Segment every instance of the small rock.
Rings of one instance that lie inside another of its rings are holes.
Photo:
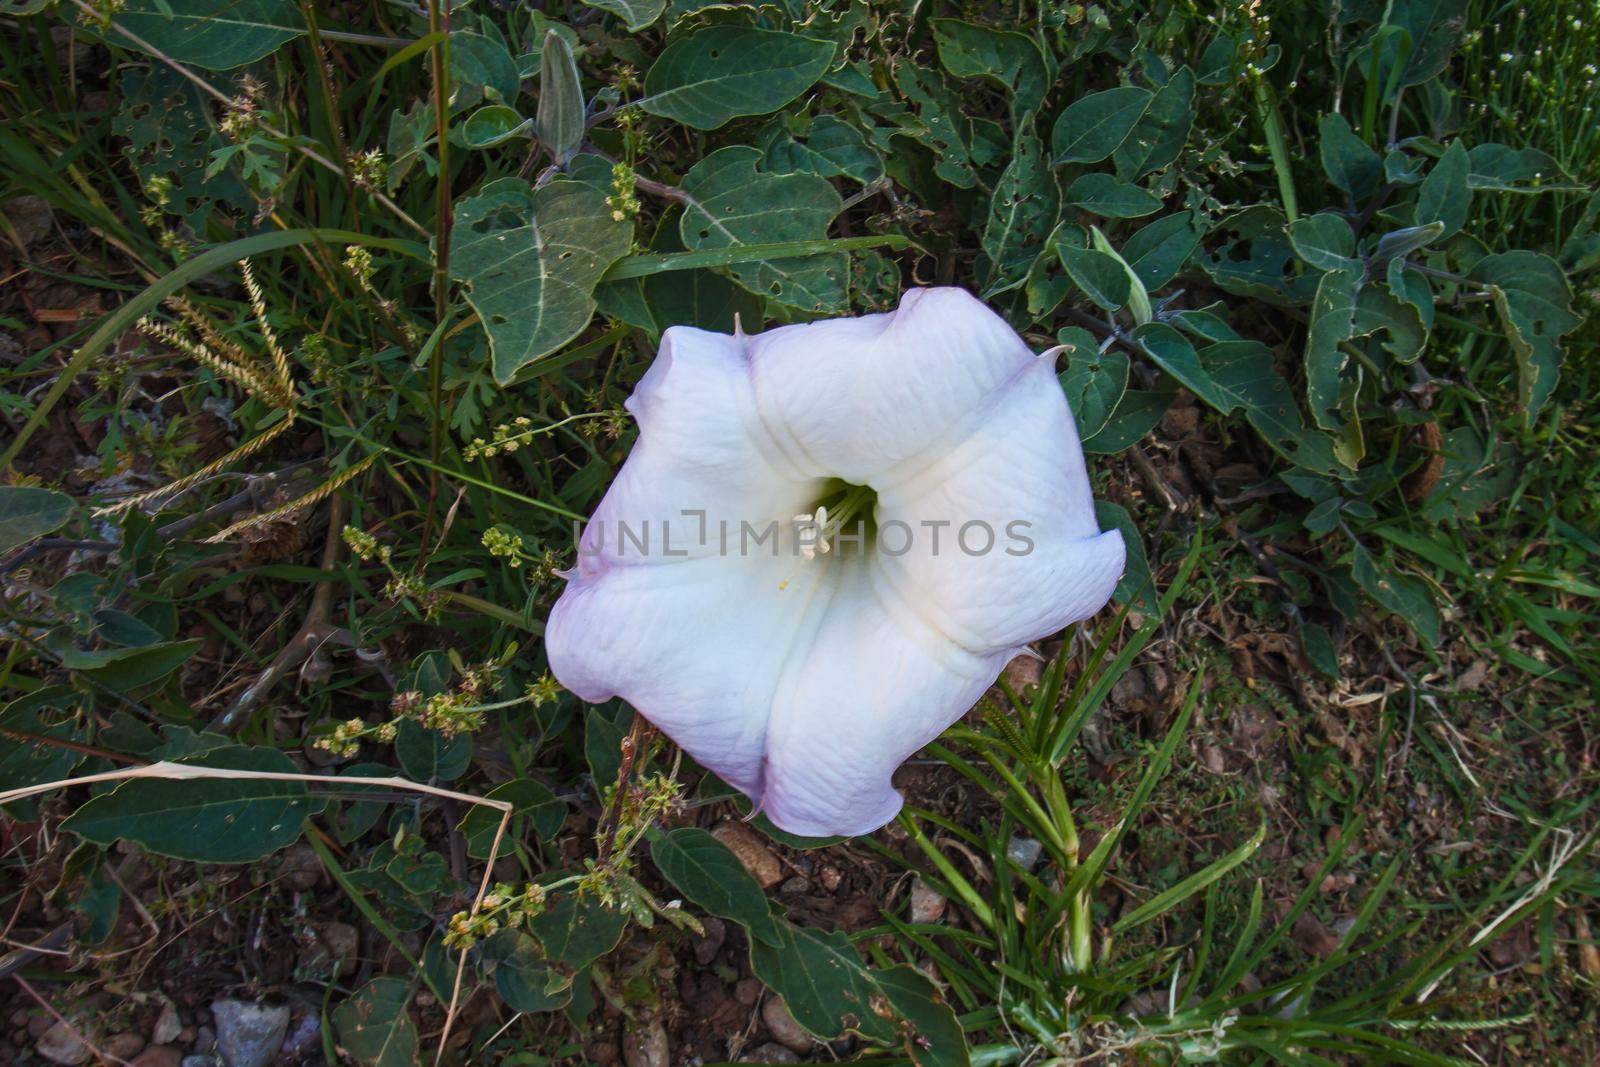
[[[766,846],[758,835],[742,822],[729,820],[721,823],[712,830],[712,834],[733,852],[762,888],[768,889],[782,878],[782,867],[776,855]]]
[[[102,1051],[113,1057],[121,1059],[128,1059],[139,1054],[146,1044],[145,1038],[140,1034],[132,1032],[122,1032],[109,1037],[102,1047]]]
[[[183,1029],[183,1025],[174,1002],[167,1000],[163,1005],[151,1035],[152,1043],[158,1045],[171,1044],[179,1038]]]
[[[134,1067],[182,1067],[184,1057],[178,1048],[167,1045],[149,1045],[135,1058],[131,1062]]]
[[[944,897],[927,885],[919,876],[913,879],[910,895],[910,911],[911,922],[915,924],[928,924],[937,923],[944,915],[947,903]]]
[[[320,860],[315,851],[307,844],[301,842],[293,845],[284,852],[281,863],[281,869],[290,885],[299,891],[308,891],[317,887],[323,878],[324,871]]]
[[[1030,871],[1038,861],[1042,853],[1042,845],[1039,841],[1023,836],[1013,836],[1007,844],[1007,855],[1009,860],[1024,871]]]
[[[208,1054],[195,1054],[183,1057],[179,1067],[227,1067],[221,1058],[215,1055],[207,1053]]]
[[[73,1029],[57,1020],[39,1035],[34,1047],[40,1056],[52,1063],[72,1066],[88,1062],[93,1052]],[[79,1033],[83,1032],[81,1024],[77,1027]]]
[[[669,1041],[663,1025],[659,1020],[652,1019],[648,1023],[637,1025],[630,1022],[625,1024],[622,1054],[626,1067],[669,1067],[671,1061]]]
[[[620,1056],[620,1050],[614,1042],[606,1041],[595,1041],[585,1047],[585,1053],[587,1061],[599,1067],[609,1067],[617,1062]]]
[[[696,937],[693,941],[693,951],[698,964],[708,965],[714,960],[725,942],[727,929],[725,924],[722,920],[709,916],[701,921],[705,933],[704,937]]]
[[[1044,661],[1031,651],[1011,658],[1002,672],[1002,676],[1005,681],[1019,697],[1028,698],[1026,691],[1029,687],[1038,686],[1042,680],[1043,675]]]
[[[802,1062],[797,1054],[790,1049],[776,1043],[766,1043],[750,1050],[740,1057],[740,1062],[774,1064],[793,1064]]]
[[[739,980],[735,985],[734,996],[738,1003],[746,1007],[754,1006],[760,996],[763,987],[759,980],[753,977],[746,977]]]
[[[317,940],[300,951],[298,963],[303,970],[324,975],[332,970],[336,977],[345,976],[353,972],[358,965],[359,934],[355,927],[341,922],[327,922],[316,928]]]
[[[843,876],[839,869],[831,865],[824,865],[819,872],[819,880],[824,890],[830,893],[837,892],[843,881]]]
[[[229,1067],[264,1067],[276,1056],[286,1037],[291,1014],[289,1006],[261,1004],[232,999],[213,1001],[211,1008],[216,1026],[217,1049]]]
[[[209,1055],[217,1050],[217,1040],[216,1033],[210,1025],[201,1025],[191,1030],[193,1035],[190,1041],[190,1048],[193,1053]],[[185,1032],[189,1032],[191,1028],[185,1028]]]
[[[769,996],[762,1007],[762,1019],[770,1036],[783,1046],[796,1052],[808,1052],[816,1043],[811,1034],[796,1021],[786,1004],[779,996]]]
[[[41,196],[29,195],[11,199],[0,206],[0,211],[15,229],[24,246],[31,246],[50,236],[53,228],[53,215],[49,202]]]

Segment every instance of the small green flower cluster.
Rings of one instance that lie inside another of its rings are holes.
[[[444,942],[448,947],[467,948],[505,928],[517,929],[545,911],[546,892],[543,887],[529,882],[519,890],[509,884],[499,883],[485,896],[475,912],[459,911],[449,920]]]
[[[527,416],[519,416],[510,422],[494,427],[491,440],[487,441],[477,436],[464,448],[464,458],[470,461],[482,458],[491,458],[501,453],[514,453],[533,436],[532,422]]]

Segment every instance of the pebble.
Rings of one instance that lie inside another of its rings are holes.
[[[1010,840],[1007,847],[1007,857],[1014,864],[1025,871],[1031,870],[1038,861],[1042,852],[1042,845],[1039,841],[1023,836],[1013,836]]]
[[[179,1039],[183,1029],[183,1024],[179,1016],[176,1005],[168,999],[163,1005],[151,1035],[152,1043],[159,1045],[168,1045]]]
[[[622,1053],[624,1062],[628,1067],[669,1067],[671,1061],[669,1040],[661,1021],[654,1019],[642,1025],[637,1025],[631,1022],[625,1024]]]
[[[925,883],[919,876],[913,879],[910,895],[910,912],[911,922],[915,924],[928,924],[937,923],[944,915],[947,903],[944,897]]]
[[[36,1038],[35,1049],[40,1056],[52,1063],[71,1067],[88,1062],[92,1054],[90,1048],[64,1023],[55,1021]],[[80,1023],[78,1031],[83,1032]]]
[[[284,1042],[290,1020],[290,1008],[286,1005],[261,1004],[232,999],[224,999],[212,1002],[211,1009],[215,1021],[217,1049],[229,1067],[265,1067],[277,1054]]]
[[[770,1036],[780,1044],[796,1052],[807,1052],[815,1045],[814,1038],[794,1017],[783,1000],[776,996],[769,996],[762,1007],[762,1020]]]
[[[321,881],[324,873],[322,864],[314,849],[301,841],[291,846],[284,852],[281,863],[281,869],[284,873],[289,884],[294,888],[301,891],[308,891],[317,887]]]
[[[721,919],[708,916],[701,921],[705,936],[693,938],[693,951],[696,961],[702,965],[709,965],[715,959],[725,942],[727,930],[726,925]]]
[[[746,977],[739,980],[735,985],[734,996],[737,1002],[746,1007],[754,1006],[761,994],[763,987],[760,981],[753,977]]]
[[[752,1049],[740,1057],[740,1062],[772,1064],[793,1064],[802,1062],[797,1054],[789,1048],[777,1043],[766,1043]]]
[[[116,1034],[107,1039],[101,1050],[110,1056],[120,1059],[130,1059],[139,1054],[146,1044],[146,1039],[140,1034],[129,1031]]]
[[[782,867],[778,858],[763,842],[759,836],[744,823],[730,820],[721,823],[712,830],[712,834],[732,851],[764,890],[777,883],[782,877]]]
[[[168,1045],[149,1045],[136,1057],[131,1062],[134,1067],[182,1067],[184,1057],[179,1049]]]

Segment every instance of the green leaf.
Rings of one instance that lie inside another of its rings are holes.
[[[1167,166],[1177,159],[1185,144],[1194,118],[1193,103],[1195,80],[1192,70],[1186,66],[1175,73],[1170,80],[1156,92],[1145,111],[1113,154],[1118,176],[1130,181]]]
[[[1383,331],[1388,336],[1381,346],[1401,363],[1411,363],[1419,357],[1427,340],[1428,332],[1416,308],[1410,303],[1398,298],[1382,286],[1370,285],[1363,288],[1359,294],[1353,328],[1353,334],[1364,336]]]
[[[72,687],[63,685],[46,687],[10,701],[0,712],[0,793],[68,778],[84,756],[72,748],[25,740],[4,732],[8,730],[61,741],[75,741],[77,732],[71,715],[54,724],[41,717],[40,711],[49,708],[69,710],[82,699]],[[33,803],[26,800],[13,803],[12,817],[24,818],[20,806]],[[32,811],[25,818],[31,819]]]
[[[137,37],[152,49],[180,63],[210,70],[226,70],[259,60],[306,32],[303,14],[292,0],[130,0],[112,19],[113,30],[106,37],[115,44],[148,50],[114,30],[120,27]]]
[[[1021,284],[1055,226],[1060,207],[1060,196],[1054,173],[1044,155],[1043,146],[1035,132],[1031,113],[1018,124],[1014,156],[996,183],[981,244],[987,260],[981,269],[982,291],[986,297]]]
[[[1308,401],[1316,424],[1328,429],[1338,429],[1346,422],[1337,411],[1340,400],[1340,379],[1347,357],[1340,346],[1354,335],[1357,301],[1363,278],[1363,268],[1356,264],[1340,269],[1327,271],[1320,279],[1312,307],[1305,352]]]
[[[548,840],[557,834],[566,818],[567,808],[545,785],[530,778],[517,778],[494,787],[485,795],[486,799],[505,801],[513,803],[513,815],[501,844],[501,855],[514,843],[528,841],[530,821],[534,840]],[[468,854],[475,858],[488,858],[501,820],[501,811],[488,806],[473,805],[462,818],[459,828],[466,839]]]
[[[1260,298],[1276,304],[1308,304],[1314,295],[1319,276],[1301,269],[1299,258],[1287,238],[1285,217],[1278,209],[1261,204],[1229,215],[1210,232],[1215,243],[1198,261],[1219,287],[1236,295]]]
[[[688,195],[680,223],[681,240],[689,250],[732,248],[747,245],[823,238],[832,219],[842,209],[842,200],[829,181],[809,173],[774,174],[757,171],[763,154],[752,146],[738,145],[722,148],[699,161],[683,179],[682,189]],[[846,286],[849,263],[845,255],[830,254],[742,263],[728,267],[728,275],[751,292],[812,312],[841,312],[847,307]]]
[[[1419,187],[1414,219],[1415,225],[1422,226],[1438,221],[1444,224],[1442,236],[1447,237],[1459,230],[1466,220],[1472,194],[1468,186],[1469,156],[1461,140],[1457,139],[1435,164]]]
[[[459,30],[450,35],[450,78],[456,98],[455,106],[473,102],[480,97],[512,106],[520,95],[521,71],[502,38],[481,33]]]
[[[1495,305],[1517,357],[1519,370],[1519,401],[1525,425],[1531,426],[1555,387],[1562,361],[1561,337],[1581,325],[1583,320],[1572,311],[1572,290],[1558,263],[1546,256],[1530,251],[1520,250],[1486,256],[1472,268],[1469,277],[1490,287]]]
[[[411,1067],[418,1063],[418,1033],[407,1011],[411,990],[410,984],[399,978],[379,977],[371,980],[355,995],[333,1010],[332,1019],[341,1048],[364,1067]]]
[[[1333,112],[1319,118],[1319,152],[1324,171],[1332,184],[1356,202],[1363,201],[1375,192],[1383,179],[1383,161],[1376,151],[1356,135],[1342,115]]]
[[[925,977],[907,965],[879,971],[869,970],[848,938],[841,933],[803,929],[784,923],[781,927],[784,937],[780,947],[751,941],[751,968],[764,983],[782,997],[796,1021],[813,1034],[828,1040],[853,1031],[879,1044],[891,1046],[923,1067],[965,1067],[970,1061],[959,1024]]]
[[[1058,333],[1057,340],[1071,347],[1066,368],[1059,376],[1081,438],[1086,439],[1099,433],[1116,409],[1127,389],[1130,365],[1129,357],[1118,348],[1099,349],[1089,332],[1076,327],[1068,327]]]
[[[713,915],[734,921],[745,927],[753,938],[775,947],[782,945],[782,936],[760,885],[733,853],[709,832],[693,827],[684,827],[654,835],[651,842],[651,856],[661,873],[693,903]]]
[[[33,540],[55,531],[65,524],[73,506],[72,499],[64,494],[50,490],[34,487],[0,486],[0,555],[4,555]]]
[[[1180,213],[1150,222],[1128,238],[1122,246],[1121,255],[1147,292],[1153,292],[1170,282],[1182,269],[1197,246],[1199,238],[1188,215]]]
[[[1401,35],[1387,35],[1379,46],[1385,50],[1385,70],[1380,75],[1380,84],[1388,84],[1391,71],[1400,56],[1404,56],[1399,73],[1399,86],[1414,86],[1430,80],[1443,71],[1462,36],[1466,0],[1395,0],[1388,17],[1388,24],[1404,29],[1410,40],[1402,46]],[[1360,69],[1365,70],[1367,65],[1361,62]]]
[[[984,77],[1012,94],[1012,112],[1018,115],[1034,110],[1043,100],[1050,81],[1045,55],[1034,38],[1012,31],[995,29],[951,18],[934,18],[931,22],[941,63],[948,72],[957,77]]]
[[[1152,309],[1148,295],[1138,277],[1097,226],[1091,226],[1089,230],[1092,247],[1098,251],[1112,257],[1122,268],[1128,280],[1128,294],[1127,307],[1136,324],[1142,325],[1152,320]]]
[[[1052,151],[1055,164],[1098,162],[1111,156],[1123,142],[1148,108],[1154,95],[1148,90],[1134,86],[1123,86],[1089,94],[1076,100],[1061,112],[1052,130]]]
[[[514,1011],[535,1013],[560,1009],[568,1004],[572,997],[572,980],[551,966],[534,938],[521,930],[503,929],[481,943],[481,950],[484,961],[492,966],[496,988],[501,997]]]
[[[1066,192],[1066,201],[1068,205],[1108,218],[1134,218],[1152,214],[1160,210],[1162,203],[1160,199],[1138,186],[1120,181],[1110,174],[1094,172],[1082,175],[1073,182]]]
[[[1437,646],[1440,636],[1441,619],[1429,585],[1421,579],[1401,572],[1389,566],[1379,566],[1367,550],[1358,543],[1353,546],[1352,575],[1359,586],[1381,605],[1404,620],[1431,646]]]
[[[62,827],[104,846],[120,838],[135,842],[149,851],[179,859],[213,863],[242,863],[258,860],[298,840],[304,818],[323,809],[326,800],[309,795],[304,782],[225,778],[184,780],[151,778],[126,780],[110,792],[93,797],[63,822]],[[286,755],[275,749],[226,744],[180,762],[232,770],[296,773],[298,769]]]
[[[529,182],[515,177],[499,179],[457,205],[450,258],[451,275],[466,286],[466,297],[479,315],[489,339],[493,374],[504,385],[522,368],[557,350],[584,329],[594,312],[593,290],[606,269],[629,252],[632,224],[614,221],[604,192],[585,182],[560,177],[535,190]]]
[[[835,47],[832,43],[783,32],[728,25],[707,28],[673,42],[660,55],[647,74],[644,85],[646,95],[638,104],[646,111],[703,130],[716,129],[737,116],[767,114],[784,106],[816,82],[833,58]]]
[[[552,29],[547,32],[541,56],[540,89],[535,123],[538,139],[549,150],[556,165],[565,165],[581,144],[586,131],[585,102],[576,61],[570,46],[562,35]]]
[[[1113,593],[1113,600],[1120,604],[1130,604],[1147,613],[1154,614],[1159,612],[1159,595],[1152,578],[1144,542],[1137,525],[1126,508],[1109,501],[1097,500],[1095,504],[1096,522],[1102,530],[1116,529],[1122,534],[1125,550],[1125,570]]]
[[[1322,212],[1295,220],[1289,227],[1290,241],[1296,252],[1310,264],[1320,270],[1345,270],[1354,265],[1355,235],[1347,220],[1335,212]]]
[[[1408,255],[1412,252],[1435,243],[1445,233],[1446,225],[1443,221],[1434,221],[1425,225],[1403,228],[1383,235],[1372,255],[1374,274],[1381,267],[1386,267],[1390,262]]]
[[[471,735],[463,733],[449,739],[438,731],[425,727],[413,719],[407,718],[399,722],[394,747],[395,753],[407,777],[417,782],[450,781],[460,776],[470,764],[473,748]]]
[[[1532,148],[1514,149],[1499,143],[1484,143],[1473,146],[1468,152],[1469,162],[1468,184],[1469,188],[1529,194],[1557,191],[1585,191],[1586,186],[1572,181],[1563,171],[1559,163],[1545,152]]]
[[[1075,285],[1092,301],[1105,310],[1114,311],[1127,304],[1130,292],[1130,276],[1124,264],[1118,257],[1096,249],[1081,247],[1069,229],[1053,238],[1052,245],[1062,265]]]
[[[513,108],[499,104],[491,104],[479,108],[470,115],[461,127],[461,135],[470,148],[483,149],[495,146],[519,136],[528,136],[532,123]]]
[[[765,146],[765,161],[761,169],[773,172],[808,171],[822,177],[844,176],[866,185],[883,177],[883,161],[855,127],[832,115],[821,115],[814,120],[803,142],[781,128]]]
[[[579,970],[615,948],[627,923],[627,914],[620,909],[607,906],[592,894],[567,891],[552,895],[545,911],[529,921],[530,930],[538,939],[549,958],[559,961],[573,971]]]
[[[1087,454],[1108,455],[1119,453],[1141,439],[1158,425],[1174,398],[1174,392],[1129,389],[1123,395],[1116,409],[1103,427],[1092,436],[1086,436],[1082,443]]]
[[[629,32],[637,32],[653,24],[660,16],[666,5],[666,0],[582,0],[589,6],[612,13],[622,19]]]

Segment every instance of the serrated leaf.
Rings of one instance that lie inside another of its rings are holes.
[[[415,1025],[407,1011],[411,990],[410,984],[400,978],[380,977],[371,980],[355,995],[333,1010],[332,1019],[341,1048],[364,1067],[410,1067],[418,1063],[418,1037]]]
[[[988,219],[981,243],[987,260],[983,273],[982,293],[987,297],[1021,284],[1056,224],[1060,206],[1058,186],[1041,143],[1035,132],[1031,113],[1019,123],[1013,159],[1002,173],[991,199]]]
[[[1113,154],[1118,176],[1130,181],[1167,166],[1177,159],[1185,144],[1194,118],[1193,103],[1195,80],[1192,70],[1186,66],[1181,68],[1154,95],[1143,114]]]
[[[494,377],[504,385],[521,369],[556,350],[583,330],[594,312],[593,290],[606,269],[629,252],[632,224],[614,220],[604,192],[587,183],[560,177],[535,190],[530,182],[515,177],[496,180],[457,205],[450,258],[451,275],[466,286],[466,297],[480,317],[489,339]]]
[[[653,24],[660,16],[666,5],[666,0],[582,0],[589,6],[612,13],[622,19],[629,32],[637,32]]]
[[[809,173],[770,174],[756,170],[763,154],[752,146],[736,145],[715,151],[698,162],[684,178],[681,187],[688,196],[680,222],[680,233],[686,249],[695,250],[824,238],[831,219],[842,209],[842,200],[829,181]],[[812,312],[844,311],[847,303],[848,258],[840,253],[737,264],[726,268],[730,277],[752,292]]]
[[[952,18],[934,18],[931,22],[941,63],[948,72],[957,77],[984,77],[1012,94],[1012,112],[1017,115],[1033,110],[1042,102],[1049,83],[1049,74],[1045,56],[1034,39],[1018,32],[991,28]]]
[[[1383,179],[1384,171],[1383,161],[1376,151],[1356,135],[1342,115],[1332,112],[1319,118],[1319,153],[1324,171],[1331,183],[1356,202],[1362,201],[1375,192]]]
[[[1063,110],[1052,129],[1052,156],[1055,164],[1078,163],[1095,163],[1110,157],[1123,142],[1148,108],[1154,94],[1141,87],[1124,86],[1084,95]]]
[[[1066,205],[1108,218],[1134,218],[1156,213],[1162,206],[1161,200],[1137,185],[1120,181],[1111,174],[1092,172],[1079,176],[1066,191]]]
[[[739,26],[713,26],[671,43],[652,66],[645,79],[645,96],[638,104],[646,111],[703,130],[716,129],[737,116],[767,114],[784,106],[817,81],[834,57],[834,44],[790,33]]]
[[[1416,226],[1425,226],[1436,221],[1444,224],[1441,236],[1447,237],[1460,229],[1466,219],[1472,193],[1468,186],[1469,158],[1462,142],[1458,138],[1433,166],[1419,187],[1414,219]]]
[[[226,70],[259,60],[306,32],[304,16],[293,0],[131,0],[115,14],[112,25],[124,28],[171,60],[210,70]],[[106,38],[122,47],[140,47],[113,29]]]
[[[304,818],[323,809],[326,799],[309,795],[304,782],[228,778],[180,780],[150,778],[126,780],[110,792],[93,797],[63,822],[63,828],[104,846],[120,838],[137,843],[149,851],[174,858],[213,863],[240,863],[258,860],[298,840]],[[294,763],[277,749],[228,745],[181,762],[225,769],[297,773]]]
[[[733,853],[709,832],[693,827],[684,827],[656,834],[651,840],[651,856],[658,869],[688,900],[715,916],[737,922],[748,930],[752,937],[773,946],[782,944],[781,934],[761,886]]]
[[[35,539],[55,531],[65,524],[73,506],[73,500],[64,494],[38,487],[0,486],[0,556],[5,554]]]
[[[1562,362],[1561,337],[1581,325],[1583,320],[1571,310],[1572,294],[1567,278],[1556,261],[1532,251],[1519,250],[1483,257],[1471,270],[1469,277],[1490,287],[1494,303],[1519,362],[1519,401],[1525,424],[1531,426],[1554,389]]]
[[[1188,214],[1177,214],[1152,221],[1130,236],[1122,245],[1121,256],[1148,292],[1154,292],[1170,282],[1183,268],[1198,245],[1199,239]]]

